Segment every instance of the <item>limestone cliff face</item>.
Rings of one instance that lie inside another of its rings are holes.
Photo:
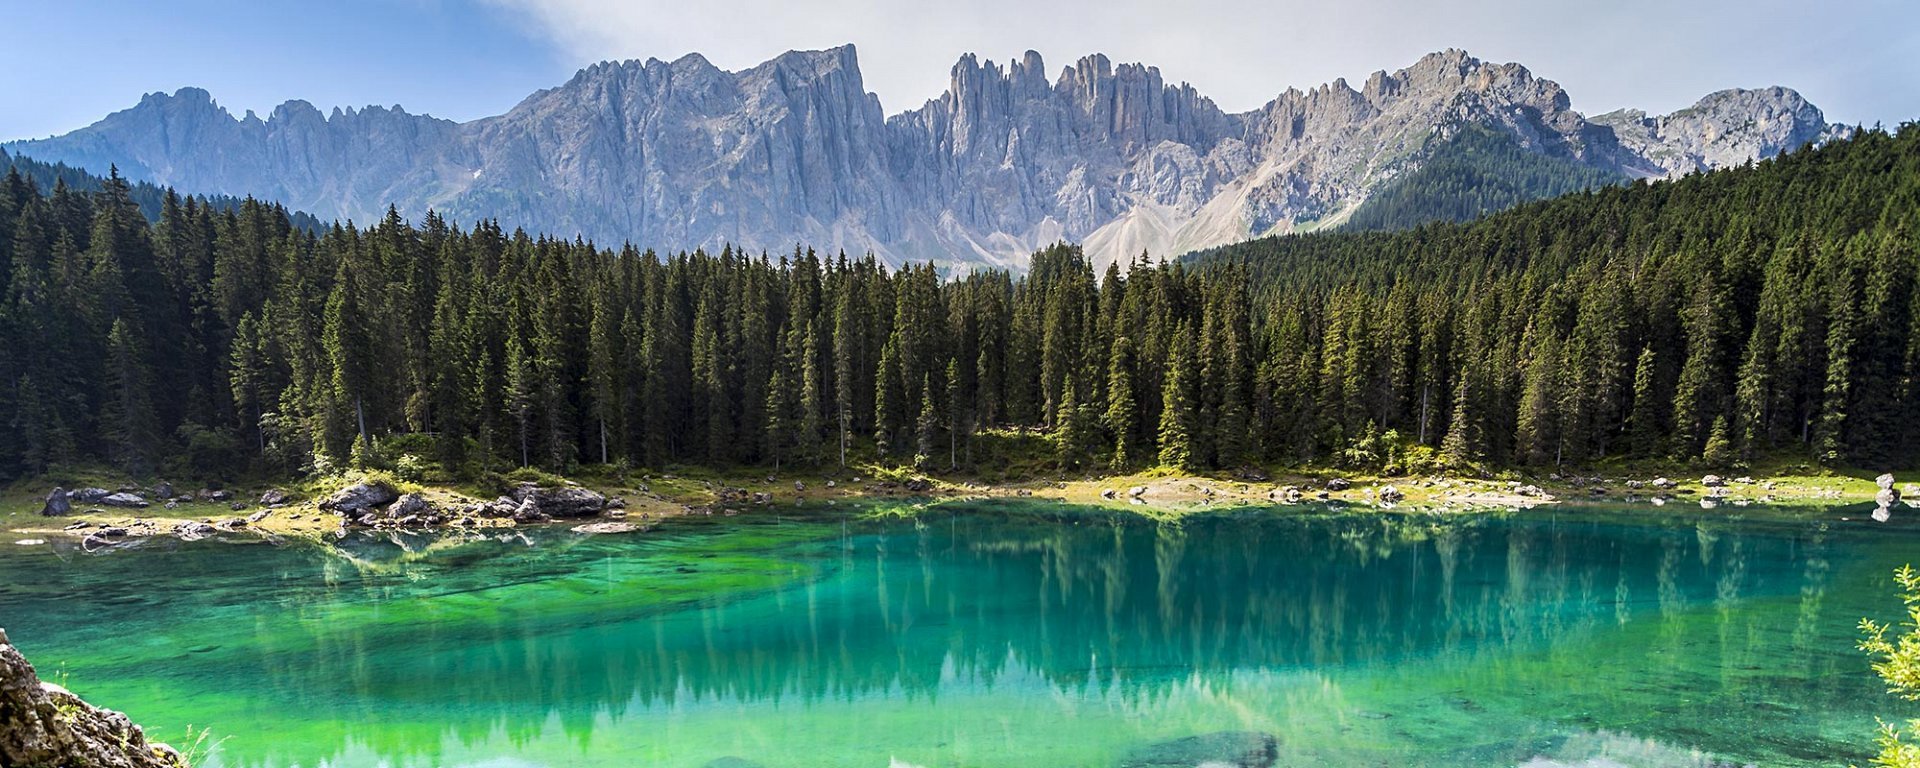
[[[24,768],[86,766],[97,768],[185,768],[185,762],[167,745],[147,742],[141,729],[121,713],[95,708],[59,686],[39,680],[31,664],[0,634],[0,765]]]
[[[1649,116],[1638,110],[1622,110],[1595,117],[1592,122],[1612,129],[1623,145],[1665,175],[1672,176],[1740,164],[1769,157],[1804,146],[1847,137],[1854,131],[1848,126],[1826,124],[1821,111],[1789,88],[1774,87],[1756,90],[1734,89],[1711,93],[1690,107],[1664,116]]]
[[[1669,116],[1621,112],[1588,119],[1571,109],[1568,93],[1518,64],[1488,64],[1457,49],[1431,54],[1399,72],[1376,72],[1357,90],[1342,80],[1305,91],[1289,89],[1256,111],[1227,114],[1188,85],[1168,83],[1156,68],[1088,55],[1051,77],[1037,52],[1003,65],[966,55],[953,68],[946,93],[889,119],[864,87],[853,47],[790,53],[751,69],[726,73],[700,57],[596,64],[556,88],[535,93],[505,114],[461,124],[386,108],[324,113],[303,102],[288,102],[267,118],[234,118],[198,88],[147,96],[140,104],[68,135],[6,146],[29,156],[123,173],[196,192],[258,195],[324,216],[372,221],[391,203],[413,217],[432,207],[462,223],[485,217],[534,231],[670,250],[737,245],[780,252],[800,243],[887,258],[1021,267],[1028,252],[1059,239],[1082,240],[1099,259],[1170,255],[1270,233],[1338,225],[1379,185],[1419,166],[1432,137],[1472,125],[1503,132],[1528,149],[1631,177],[1662,177],[1738,164],[1847,134],[1789,88],[1720,92]]]

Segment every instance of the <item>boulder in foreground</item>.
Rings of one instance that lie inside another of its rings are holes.
[[[93,768],[184,768],[185,762],[175,750],[164,744],[147,742],[142,729],[119,712],[96,708],[58,685],[41,681],[30,664],[0,631],[0,766],[89,766]]]

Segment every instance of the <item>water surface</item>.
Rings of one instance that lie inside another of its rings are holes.
[[[205,763],[214,766],[690,766],[735,756],[772,768],[815,766],[1118,766],[1143,745],[1222,730],[1272,733],[1286,765],[1826,765],[1864,762],[1876,715],[1906,717],[1853,648],[1858,618],[1896,613],[1890,569],[1915,557],[1920,526],[1874,524],[1841,509],[1795,520],[1739,521],[1723,510],[1661,515],[1595,508],[1443,516],[1287,508],[1203,515],[1175,523],[1040,503],[944,504],[905,518],[818,508],[672,522],[645,534],[589,537],[556,528],[472,541],[360,536],[335,546],[169,541],[92,557],[47,546],[0,551],[0,622],[46,675],[176,741],[189,724],[225,737]]]

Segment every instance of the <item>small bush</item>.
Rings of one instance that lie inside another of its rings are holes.
[[[406,453],[399,456],[393,463],[392,471],[396,477],[408,482],[416,483],[425,482],[432,467],[431,462],[411,453]]]
[[[530,483],[543,487],[556,487],[564,484],[564,480],[559,476],[534,467],[520,467],[505,474],[503,478],[509,486]]]

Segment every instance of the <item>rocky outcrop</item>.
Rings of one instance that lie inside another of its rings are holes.
[[[889,118],[864,86],[854,48],[790,52],[751,69],[727,73],[702,57],[597,63],[558,87],[534,93],[505,114],[461,124],[381,106],[324,113],[304,101],[287,102],[266,116],[233,117],[202,89],[150,94],[136,105],[68,135],[7,145],[6,150],[101,171],[115,163],[124,175],[202,193],[253,194],[325,217],[375,221],[392,205],[415,219],[431,208],[456,221],[491,219],[549,234],[678,250],[733,244],[781,253],[798,243],[884,258],[1020,267],[1030,252],[1061,239],[1082,241],[1097,261],[1171,255],[1270,233],[1306,231],[1339,224],[1380,185],[1418,168],[1441,139],[1472,125],[1509,136],[1523,149],[1633,178],[1671,176],[1763,158],[1848,134],[1789,88],[1722,91],[1669,116],[1620,111],[1589,120],[1572,109],[1569,93],[1518,64],[1483,62],[1458,49],[1433,53],[1402,70],[1374,72],[1358,89],[1341,80],[1307,90],[1289,89],[1254,111],[1227,114],[1189,84],[1170,82],[1154,67],[1086,56],[1052,76],[1034,51],[1003,65],[968,54],[953,66],[945,94]]]
[[[101,503],[115,492],[100,488],[79,488],[68,492],[69,498],[74,502],[85,504],[97,504]]]
[[[1709,94],[1688,108],[1664,116],[1650,116],[1639,110],[1621,110],[1591,118],[1594,124],[1610,128],[1623,147],[1648,162],[1646,169],[1669,177],[1740,164],[1755,159],[1771,157],[1811,143],[1820,143],[1852,135],[1851,127],[1827,124],[1821,111],[1791,89],[1774,87],[1754,90],[1732,89]]]
[[[101,499],[97,502],[110,507],[133,509],[149,507],[150,503],[142,497],[136,494],[128,492],[115,492]]]
[[[524,522],[539,518],[573,518],[595,516],[608,509],[608,501],[603,495],[588,489],[569,485],[553,487],[543,487],[529,483],[516,486],[510,493],[509,498],[518,505],[515,514],[516,521]],[[522,514],[526,515],[531,520],[519,520]]]
[[[148,743],[141,728],[119,712],[96,708],[60,686],[40,680],[32,666],[0,631],[0,766],[88,766],[92,768],[183,768],[185,763],[173,749],[164,744]]]
[[[334,512],[349,517],[356,517],[378,507],[383,507],[394,502],[400,496],[395,489],[384,483],[359,483],[340,489],[318,505],[322,510]]]

